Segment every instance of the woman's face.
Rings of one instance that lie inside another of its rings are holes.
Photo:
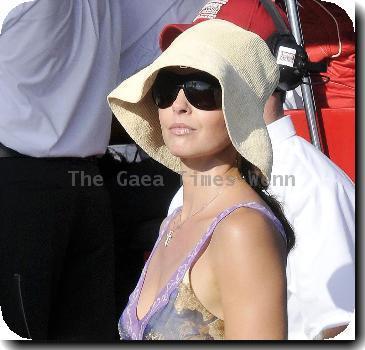
[[[234,149],[229,138],[225,123],[222,109],[207,110],[199,109],[189,102],[183,90],[181,88],[171,106],[159,110],[159,117],[163,138],[166,145],[172,154],[183,159],[211,157],[220,157],[228,147]],[[174,70],[174,73],[181,75],[190,75],[196,71],[189,68]]]

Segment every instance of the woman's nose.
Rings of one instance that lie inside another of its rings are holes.
[[[179,91],[177,96],[175,100],[172,105],[173,112],[179,114],[184,114],[190,112],[191,108],[189,103],[182,88]]]

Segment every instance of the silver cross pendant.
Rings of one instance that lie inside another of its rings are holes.
[[[165,247],[167,247],[173,237],[173,232],[175,231],[171,230],[170,230],[166,236],[165,242],[164,243]]]

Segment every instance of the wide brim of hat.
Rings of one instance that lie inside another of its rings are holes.
[[[181,172],[181,159],[171,154],[164,142],[158,116],[158,109],[154,102],[150,91],[159,70],[167,67],[184,66],[207,72],[218,79],[222,88],[222,109],[229,136],[236,150],[246,159],[260,169],[264,176],[269,180],[272,166],[272,150],[269,136],[263,118],[263,111],[264,101],[269,96],[258,96],[237,71],[234,64],[228,62],[226,57],[203,40],[196,39],[194,35],[184,39],[184,35],[180,35],[153,63],[120,84],[108,97],[109,104],[115,116],[135,142],[150,156],[175,172]],[[218,26],[235,26],[228,22],[220,20],[211,20],[205,22],[222,22]],[[260,60],[253,60],[253,65],[261,65]],[[276,78],[271,77],[272,85]],[[272,71],[274,77],[278,72]],[[247,59],[242,55],[242,60]]]

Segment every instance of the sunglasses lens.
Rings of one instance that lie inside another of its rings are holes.
[[[155,103],[160,109],[164,109],[170,107],[177,97],[179,90],[183,87],[187,100],[196,108],[203,110],[213,110],[220,109],[222,104],[221,99],[222,92],[218,80],[209,74],[203,72],[184,76],[185,75],[177,75],[171,72],[165,71],[160,71],[156,79],[152,88],[152,96]]]
[[[159,73],[152,88],[152,96],[155,103],[160,109],[164,109],[170,107],[176,98],[178,91],[176,80],[173,75],[169,74],[165,72],[164,74]]]
[[[195,107],[202,110],[215,110],[221,108],[221,90],[218,82],[216,83],[200,80],[190,80],[185,83],[185,90],[186,96],[189,102]]]

